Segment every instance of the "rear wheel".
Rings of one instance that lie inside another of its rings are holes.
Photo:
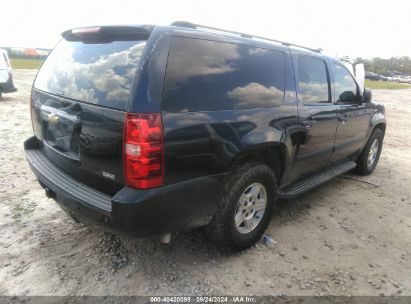
[[[220,208],[207,228],[207,233],[209,237],[223,247],[227,247],[232,250],[242,250],[247,248],[254,244],[261,236],[268,225],[272,215],[272,211],[276,200],[276,179],[272,170],[267,166],[261,163],[252,162],[242,165],[235,170],[225,185],[225,190],[222,199]]]
[[[379,158],[381,153],[384,135],[383,131],[380,129],[375,129],[372,133],[364,149],[358,158],[357,163],[356,172],[363,176],[371,174],[374,170],[377,165]]]

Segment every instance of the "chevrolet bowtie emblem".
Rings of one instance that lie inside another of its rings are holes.
[[[59,116],[54,113],[50,113],[48,116],[48,122],[52,124],[57,125],[59,121]]]

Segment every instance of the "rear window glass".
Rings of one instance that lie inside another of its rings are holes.
[[[39,72],[35,82],[35,88],[54,94],[59,94],[65,97],[107,107],[124,110],[128,100],[133,79],[136,73],[138,64],[146,42],[144,41],[115,41],[108,43],[98,43],[70,42],[63,39],[51,53],[43,65]]]
[[[270,107],[282,104],[284,96],[285,76],[285,57],[284,52],[233,44],[188,38],[175,37],[172,42],[167,67],[163,99],[163,109],[170,112],[207,111]]]
[[[330,103],[329,94],[329,86],[327,72],[325,64],[322,60],[310,57],[300,56],[298,59],[299,93],[303,103],[309,104],[312,103]]]

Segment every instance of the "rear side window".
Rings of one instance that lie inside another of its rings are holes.
[[[304,56],[299,56],[297,60],[298,64],[299,88],[299,92],[301,100],[306,104],[317,103],[329,103],[330,101],[329,85],[326,67],[324,61],[315,58]]]
[[[272,107],[283,103],[285,80],[285,54],[282,52],[240,45],[188,38],[174,37],[171,45],[166,74],[163,98],[163,110],[170,112],[207,111]]]
[[[132,83],[136,73],[138,64],[145,45],[145,41],[114,41],[107,43],[86,43],[79,41],[67,41],[63,39],[50,54],[40,70],[34,84],[35,88],[54,94],[59,94],[65,97],[98,105],[117,109],[124,110],[128,100]]]

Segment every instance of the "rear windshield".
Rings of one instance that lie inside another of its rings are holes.
[[[54,94],[58,94],[68,98],[107,107],[124,110],[128,100],[133,79],[136,73],[137,67],[145,45],[146,41],[115,41],[108,43],[86,43],[79,41],[67,41],[63,39],[50,54],[39,72],[34,85],[38,89]]]

